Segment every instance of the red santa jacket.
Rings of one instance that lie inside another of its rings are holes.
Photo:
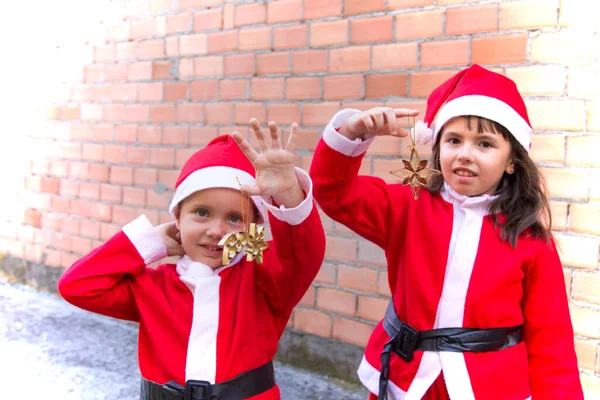
[[[189,379],[205,380],[214,383],[223,382],[272,360],[293,308],[301,299],[315,277],[322,263],[325,249],[325,237],[318,212],[313,203],[309,177],[305,172],[301,184],[308,196],[301,205],[292,210],[279,209],[265,204],[271,211],[269,218],[273,239],[264,254],[264,264],[246,261],[245,255],[240,255],[229,265],[214,271],[206,265],[194,262],[185,256],[175,264],[164,264],[155,269],[145,267],[166,255],[164,245],[145,217],[140,217],[98,248],[75,263],[58,281],[59,293],[69,302],[83,309],[116,318],[139,322],[139,364],[142,377],[161,384],[174,380],[183,385]],[[265,400],[280,399],[279,390],[276,386],[270,390],[251,398]]]
[[[310,172],[314,185],[315,198],[326,214],[382,248],[387,258],[389,285],[398,317],[418,330],[453,327],[491,328],[524,325],[524,342],[501,351],[483,353],[417,352],[409,364],[392,353],[388,391],[390,399],[420,399],[442,371],[450,398],[454,400],[484,399],[491,400],[583,399],[577,364],[562,267],[555,246],[526,236],[520,237],[516,250],[499,238],[487,208],[494,197],[486,195],[472,198],[459,195],[446,185],[440,195],[423,190],[417,202],[412,197],[410,187],[399,184],[387,184],[380,178],[358,175],[363,156],[371,140],[352,142],[335,131],[355,110],[341,110],[329,123],[316,150]],[[380,321],[368,342],[358,373],[360,380],[373,393],[377,394],[381,365],[379,356],[389,338]]]

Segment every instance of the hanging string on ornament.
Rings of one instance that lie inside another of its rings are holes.
[[[247,196],[246,206],[244,206],[244,195],[240,189],[242,217],[242,221],[243,231],[239,232],[232,232],[226,235],[220,240],[219,245],[223,246],[222,261],[223,265],[229,264],[239,253],[244,252],[247,254],[246,260],[251,261],[256,260],[257,263],[262,264],[263,260],[263,251],[269,248],[269,244],[264,241],[264,226],[253,223],[249,223],[250,207],[250,197]],[[241,182],[236,178],[241,188]]]
[[[407,146],[410,151],[410,156],[409,160],[402,160],[404,167],[401,169],[390,171],[391,174],[401,179],[402,185],[410,185],[414,200],[418,200],[421,188],[425,188],[429,185],[431,178],[441,174],[441,172],[437,170],[429,168],[427,160],[421,160],[418,153],[416,143],[415,117],[408,117],[410,131],[411,145]]]

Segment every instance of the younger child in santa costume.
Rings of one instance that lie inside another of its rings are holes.
[[[274,383],[272,360],[293,308],[300,301],[318,272],[324,258],[325,237],[317,209],[313,204],[311,180],[307,174],[294,166],[294,153],[297,125],[293,125],[286,148],[282,148],[275,123],[269,125],[270,135],[265,134],[254,119],[251,123],[261,149],[260,155],[237,133],[217,137],[190,158],[184,166],[177,182],[175,194],[169,209],[177,221],[153,227],[143,215],[127,225],[103,245],[78,261],[62,276],[58,284],[59,293],[69,302],[84,309],[116,318],[139,322],[139,364],[142,377],[141,399],[184,399],[238,400],[246,398],[265,400],[280,398],[279,387]],[[244,230],[247,221],[265,223],[266,209],[270,210],[269,219],[273,239],[264,252],[262,262],[248,261],[245,253],[240,253],[227,265],[222,265],[222,247],[218,243],[226,234]],[[155,269],[147,268],[149,264],[171,255],[182,255],[176,264],[164,264]],[[252,196],[252,207],[248,197],[240,195],[242,191]]]
[[[424,122],[417,123],[417,138],[433,139],[432,166],[441,173],[415,201],[410,186],[387,184],[379,177],[357,176],[364,154],[377,135],[407,136],[397,119],[417,115],[417,110],[377,108],[364,112],[349,109],[338,112],[327,126],[316,150],[310,172],[314,185],[315,198],[326,214],[384,249],[388,267],[388,280],[393,299],[384,319],[374,329],[358,371],[359,378],[372,394],[370,399],[435,400],[468,400],[583,399],[561,262],[547,224],[540,217],[549,210],[540,173],[528,155],[532,131],[525,105],[514,83],[505,77],[475,65],[457,74],[433,91],[428,100]]]

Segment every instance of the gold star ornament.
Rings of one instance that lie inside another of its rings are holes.
[[[403,185],[410,185],[413,197],[416,201],[419,197],[420,191],[422,187],[428,187],[432,177],[442,174],[437,170],[429,168],[427,160],[421,160],[416,148],[415,137],[415,129],[411,127],[410,134],[412,144],[408,147],[410,150],[410,160],[402,160],[404,166],[402,169],[390,171],[391,174],[401,179]],[[411,121],[409,117],[409,122]]]

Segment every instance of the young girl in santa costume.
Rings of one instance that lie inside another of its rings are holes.
[[[417,137],[432,139],[432,166],[442,172],[415,201],[410,187],[400,184],[386,184],[381,178],[357,175],[365,152],[378,135],[407,136],[397,119],[418,115],[417,110],[377,108],[368,111],[342,110],[336,114],[326,128],[316,150],[310,172],[314,185],[315,198],[326,214],[382,248],[385,252],[392,300],[385,317],[374,329],[358,371],[359,378],[372,394],[370,399],[435,400],[512,400],[583,399],[561,262],[548,226],[541,217],[550,213],[540,174],[529,155],[532,130],[523,101],[514,82],[501,75],[475,65],[458,73],[432,92],[428,100],[425,121],[417,124]]]
[[[261,149],[260,155],[237,133],[216,137],[203,149],[195,153],[183,166],[169,210],[175,218],[174,222],[155,227],[143,216],[128,224],[107,242],[78,261],[62,276],[58,284],[59,293],[69,302],[86,310],[121,319],[139,322],[139,365],[142,378],[141,399],[239,400],[249,398],[260,400],[279,399],[281,394],[274,380],[272,360],[293,308],[300,301],[318,272],[324,258],[325,238],[317,209],[313,204],[311,180],[307,174],[293,165],[297,125],[293,125],[287,146],[282,148],[275,123],[269,124],[270,136],[264,133],[254,119],[251,123]],[[243,231],[248,222],[265,223],[266,209],[270,210],[269,219],[273,239],[263,254],[262,262],[248,261],[246,253],[240,253],[227,265],[223,265],[221,240],[227,233]],[[148,265],[167,256],[182,255],[176,264],[164,264],[153,270]],[[251,199],[240,194],[242,189]]]

